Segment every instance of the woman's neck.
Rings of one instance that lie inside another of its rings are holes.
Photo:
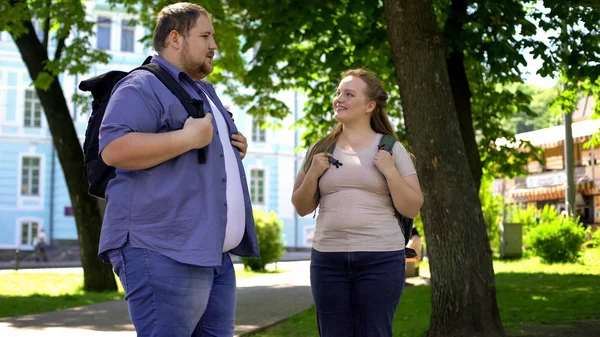
[[[366,143],[373,140],[373,138],[377,133],[371,129],[370,125],[366,124],[358,125],[354,125],[344,125],[340,138],[344,143],[351,145],[358,145]]]

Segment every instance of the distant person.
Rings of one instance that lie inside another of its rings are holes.
[[[46,251],[47,246],[46,235],[45,231],[42,227],[37,234],[37,235],[34,240],[35,242],[35,259],[38,263],[41,259],[44,263],[49,261]]]

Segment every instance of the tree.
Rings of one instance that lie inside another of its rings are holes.
[[[553,104],[560,94],[561,90],[558,86],[547,88],[538,88],[531,85],[517,83],[512,85],[508,86],[508,90],[514,91],[517,90],[521,91],[527,95],[531,96],[531,102],[528,107],[534,115],[532,116],[525,112],[518,112],[513,117],[505,119],[502,123],[502,127],[513,133],[520,133],[532,131],[559,125],[563,124],[562,116],[562,112],[559,107]]]
[[[101,224],[101,215],[97,201],[87,193],[88,184],[82,170],[83,154],[62,88],[58,78],[59,74],[66,71],[70,74],[85,73],[93,63],[105,63],[109,60],[106,54],[91,47],[87,38],[92,32],[93,23],[86,21],[86,14],[82,4],[77,1],[47,1],[3,0],[0,4],[0,10],[3,14],[0,19],[0,29],[10,33],[32,78],[47,120],[60,163],[64,173],[74,213],[77,229],[82,266],[84,271],[84,289],[96,291],[116,291],[117,287],[111,265],[102,263],[97,256]],[[39,26],[39,38],[33,23]],[[80,32],[79,36],[73,36],[75,31]],[[53,58],[48,57],[53,51]]]
[[[384,4],[391,48],[399,85],[409,142],[415,150],[420,178],[428,206],[423,208],[422,216],[427,234],[432,278],[432,310],[429,330],[426,336],[500,336],[504,335],[497,305],[491,254],[478,194],[478,189],[471,174],[451,89],[446,61],[445,40],[436,23],[436,17],[431,1],[385,0]]]

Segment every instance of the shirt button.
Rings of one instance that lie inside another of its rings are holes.
[[[225,182],[226,180],[226,178],[222,178],[222,182]]]
[[[226,203],[225,201],[224,206],[227,206],[227,202]]]
[[[223,158],[224,156],[223,152],[222,154],[221,152],[220,157]]]

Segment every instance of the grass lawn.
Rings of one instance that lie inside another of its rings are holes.
[[[125,293],[117,277],[118,291],[101,293],[83,291],[82,287],[83,281],[83,273],[81,268],[73,268],[57,271],[40,269],[36,270],[3,271],[0,275],[0,317],[6,317],[53,311],[96,303],[123,299]],[[285,270],[274,270],[272,266],[267,266],[267,273],[252,272],[244,269],[236,263],[235,268],[237,280],[272,273],[285,272]]]
[[[494,261],[494,268],[496,275],[497,298],[503,324],[508,333],[517,334],[524,332],[524,328],[533,323],[568,322],[578,320],[600,320],[600,248],[586,250],[581,264],[551,265],[541,264],[538,257],[515,261]],[[406,287],[395,317],[394,326],[394,336],[411,337],[420,336],[428,329],[431,291],[429,287]],[[266,331],[251,335],[257,337],[277,337],[281,336],[292,337],[317,337],[315,314],[315,310],[312,308],[281,323]],[[429,274],[427,263],[421,265],[421,274]]]
[[[15,316],[34,313],[53,311],[95,303],[122,299],[124,294],[118,282],[120,292],[108,292],[104,293],[86,292],[82,290],[83,278],[82,272],[74,269],[74,271],[62,272],[33,272],[26,270],[21,270],[17,272],[5,273],[0,274],[0,317]]]

